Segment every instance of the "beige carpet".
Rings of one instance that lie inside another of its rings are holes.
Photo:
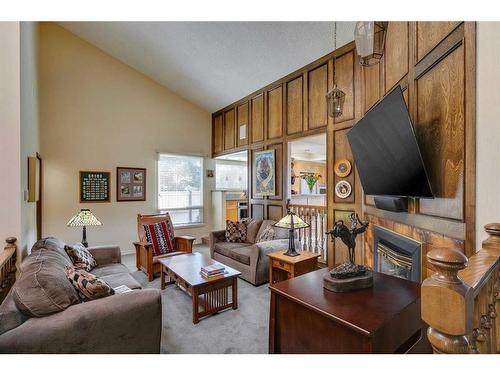
[[[238,283],[238,300],[239,306],[237,310],[230,309],[213,316],[206,317],[194,326],[192,322],[192,307],[190,297],[175,285],[169,285],[162,293],[162,332],[161,353],[216,353],[220,354],[235,353],[268,353],[268,331],[270,294],[267,284],[257,287],[239,278]],[[133,271],[133,275],[144,288],[159,288],[159,277],[149,284],[144,273],[137,271],[134,264],[135,256],[128,255],[123,257],[123,262]],[[209,251],[207,245],[196,245],[194,250],[208,255]]]

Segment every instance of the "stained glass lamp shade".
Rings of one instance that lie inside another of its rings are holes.
[[[296,256],[301,255],[295,250],[295,245],[294,230],[309,227],[309,224],[305,223],[300,217],[290,210],[288,210],[287,215],[284,217],[274,225],[275,227],[284,228],[289,230],[289,238],[288,251],[283,255],[292,256]]]
[[[83,227],[83,231],[82,244],[86,247],[88,247],[88,243],[86,239],[86,226],[98,226],[103,225],[94,215],[89,209],[81,209],[81,211],[77,214],[72,217],[67,224],[68,227]]]

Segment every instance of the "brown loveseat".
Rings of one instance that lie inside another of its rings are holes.
[[[118,294],[88,302],[80,303],[77,293],[65,274],[63,266],[72,264],[64,249],[64,242],[54,238],[47,238],[39,241],[33,246],[31,254],[25,258],[20,267],[21,272],[18,279],[0,307],[0,353],[159,353],[161,333],[161,297],[159,291],[154,289],[140,290],[141,286],[130,274],[126,266],[121,263],[121,254],[118,246],[88,248],[99,265],[90,272],[105,280],[112,287],[126,285],[134,291],[123,294]]]
[[[228,266],[236,269],[241,272],[241,278],[255,285],[259,285],[269,281],[268,267],[269,259],[266,254],[280,250],[286,251],[288,244],[288,230],[275,227],[275,239],[270,241],[256,242],[260,234],[267,226],[275,224],[277,221],[269,220],[250,220],[247,225],[247,241],[244,243],[236,243],[226,242],[225,234],[225,230],[211,232],[210,239],[210,249],[212,258]],[[296,243],[297,248],[300,248],[300,244]]]

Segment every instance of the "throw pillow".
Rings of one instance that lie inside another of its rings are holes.
[[[95,267],[97,266],[97,262],[91,253],[81,243],[77,243],[72,246],[68,245],[65,245],[64,248],[67,254],[70,258],[73,264],[77,268],[81,268],[87,271],[91,271]]]
[[[247,231],[246,222],[239,222],[237,221],[235,222],[228,220],[226,222],[226,241],[235,243],[236,242],[245,242],[247,237]]]
[[[171,238],[167,220],[158,223],[152,224],[145,224],[143,225],[145,232],[147,241],[152,244],[153,248],[154,255],[156,256],[168,253],[174,251],[173,238]]]
[[[271,225],[267,225],[266,227],[260,234],[256,240],[257,243],[266,241],[270,241],[275,239],[275,230],[273,226]]]
[[[67,277],[73,285],[82,300],[85,301],[93,300],[112,295],[114,294],[114,290],[103,280],[98,278],[94,275],[82,269],[78,269],[74,267],[65,266],[65,272]]]

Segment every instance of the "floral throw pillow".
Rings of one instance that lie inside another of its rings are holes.
[[[257,243],[261,242],[270,241],[275,239],[275,231],[273,226],[271,225],[267,225],[266,227],[260,234],[256,240]]]
[[[91,271],[95,267],[97,266],[97,262],[91,253],[81,243],[77,243],[72,246],[68,245],[65,245],[64,249],[75,267],[83,269],[87,271]]]
[[[247,237],[247,229],[246,222],[242,222],[226,220],[226,225],[226,234],[225,232],[227,242],[234,242],[232,243],[240,242],[242,243],[246,241]]]
[[[109,296],[114,294],[114,290],[103,280],[98,278],[94,275],[82,269],[78,269],[74,267],[65,266],[65,271],[66,275],[76,290],[83,301],[93,300]]]

